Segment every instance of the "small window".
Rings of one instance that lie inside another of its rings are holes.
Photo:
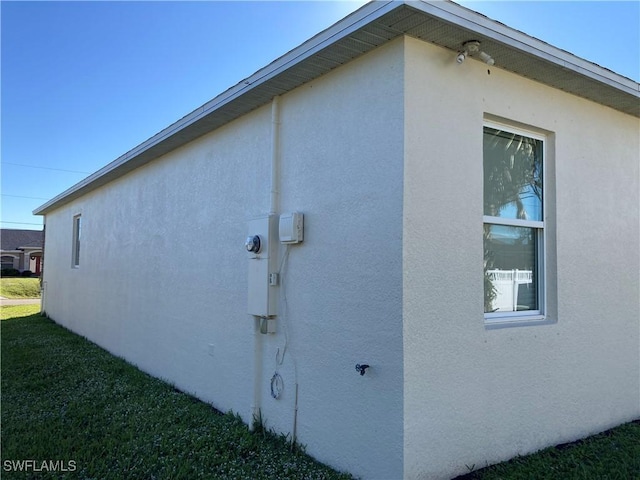
[[[77,268],[80,264],[80,256],[81,234],[81,215],[76,215],[73,219],[73,241],[72,262],[72,266]]]
[[[14,257],[12,256],[2,256],[1,259],[1,267],[3,270],[6,269],[13,269],[14,267]]]
[[[484,129],[483,150],[484,192],[484,232],[483,236],[484,254],[484,302],[485,322],[515,320],[522,316],[527,320],[544,318],[544,250],[545,236],[544,207],[544,136],[495,125],[486,125]]]

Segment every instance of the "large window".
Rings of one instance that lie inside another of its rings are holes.
[[[484,185],[484,308],[486,321],[516,320],[520,317],[532,318],[544,316],[544,228],[544,137],[528,132],[487,123],[484,128],[483,151]]]
[[[72,266],[76,268],[80,265],[80,255],[81,233],[81,215],[77,215],[73,217],[73,234],[72,257]]]

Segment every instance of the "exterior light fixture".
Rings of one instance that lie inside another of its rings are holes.
[[[494,65],[495,61],[490,55],[480,50],[480,42],[475,40],[471,40],[466,42],[462,44],[463,50],[459,52],[456,58],[456,61],[458,64],[462,64],[468,56],[473,56],[477,54],[478,58],[490,66]]]

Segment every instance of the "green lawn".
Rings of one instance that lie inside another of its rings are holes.
[[[40,298],[40,282],[38,278],[30,278],[10,277],[8,278],[0,278],[0,296],[13,299],[30,298]]]
[[[119,479],[123,478],[146,479],[346,479],[352,477],[334,471],[310,458],[297,448],[293,452],[284,438],[260,431],[252,432],[233,414],[221,414],[209,406],[161,381],[147,375],[84,339],[40,316],[36,305],[0,307],[2,390],[1,419],[2,479]],[[640,479],[640,422],[633,422],[574,444],[550,448],[534,454],[470,473],[466,479],[548,479],[552,480],[579,479]],[[6,461],[36,460],[40,473],[8,471]],[[57,470],[49,472],[42,468],[41,461],[52,461]]]
[[[102,479],[194,479],[198,478],[247,479],[346,479],[352,477],[333,471],[296,449],[292,452],[290,446],[283,438],[267,433],[253,433],[233,414],[221,414],[210,406],[149,376],[84,339],[38,315],[34,306],[4,307],[1,325],[2,389],[1,434],[2,478],[34,478],[32,473],[6,471],[6,460],[60,461],[55,472],[40,472],[37,478]]]
[[[518,457],[506,462],[481,469],[460,477],[456,480],[631,480],[640,480],[640,420],[637,420],[576,442],[548,448],[528,456]]]

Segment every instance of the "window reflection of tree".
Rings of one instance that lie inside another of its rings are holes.
[[[542,212],[540,207],[542,203],[543,183],[541,154],[542,141],[514,133],[485,127],[483,144],[484,166],[484,215],[494,217],[504,216],[524,220],[542,220]],[[484,306],[485,312],[495,311],[493,304],[497,295],[497,290],[488,272],[497,266],[496,254],[490,246],[492,242],[491,233],[492,224],[485,224],[483,237],[484,249]],[[516,228],[520,233],[513,236],[513,247],[529,244],[535,241],[534,229]],[[528,199],[534,199],[533,209],[527,209]]]

